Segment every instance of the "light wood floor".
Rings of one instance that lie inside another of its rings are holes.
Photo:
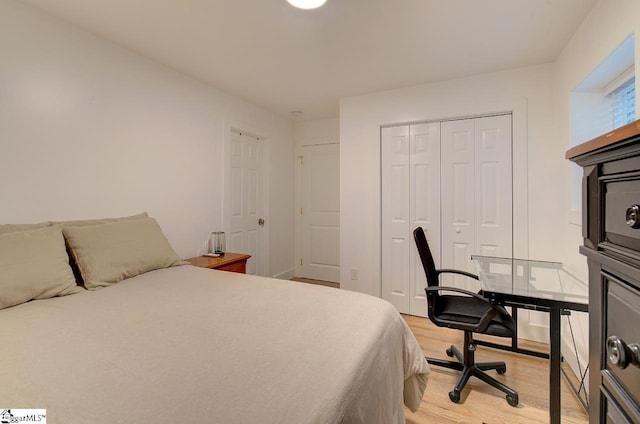
[[[449,400],[448,393],[454,386],[459,376],[459,372],[431,365],[431,376],[419,410],[415,414],[406,409],[406,424],[449,423],[463,424],[512,424],[549,423],[549,364],[548,360],[503,351],[480,346],[476,352],[476,361],[506,361],[507,371],[503,376],[491,371],[492,375],[518,392],[520,405],[516,408],[509,406],[501,392],[473,377],[462,392],[460,403],[456,404]],[[430,323],[428,319],[411,316],[403,316],[420,344],[425,356],[446,359],[445,349],[453,344],[461,348],[464,334],[460,331],[437,327]],[[562,381],[562,423],[588,424],[588,417],[563,376]],[[524,341],[521,346],[531,349],[548,350],[547,345]]]

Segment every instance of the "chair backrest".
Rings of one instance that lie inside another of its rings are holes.
[[[469,303],[465,301],[464,303],[452,301],[456,296],[439,294],[440,290],[430,290],[425,289],[427,300],[427,311],[429,319],[437,326],[453,328],[465,331],[480,332],[502,337],[511,337],[514,332],[514,322],[511,316],[500,306],[491,304],[488,300],[480,298],[478,294],[462,290],[467,294],[458,297],[462,300],[470,297],[479,299],[481,306],[468,309]],[[449,269],[437,269],[424,232],[420,226],[414,230],[414,238],[425,273],[428,287],[440,286],[440,275],[444,273],[460,274],[478,280],[477,276],[466,272]],[[495,315],[501,315],[501,322],[497,325],[486,326],[494,322],[484,319],[488,317],[491,321]],[[456,311],[452,306],[456,303],[465,310]],[[451,317],[452,312],[459,315],[461,319]],[[445,288],[452,291],[461,291],[451,287]],[[469,318],[473,320],[477,318],[477,322],[470,322]],[[484,327],[478,327],[482,321]],[[447,313],[443,314],[446,307]]]
[[[416,245],[425,273],[428,287],[439,286],[439,278],[438,273],[432,254],[422,227],[417,227],[413,232]],[[428,316],[433,323],[440,326],[445,325],[440,322],[437,316],[439,294],[436,291],[428,292],[425,287],[427,302],[427,312]]]
[[[428,286],[437,286],[439,285],[437,269],[435,265],[433,257],[424,232],[422,227],[417,227],[413,232],[416,245],[419,254],[426,276]]]

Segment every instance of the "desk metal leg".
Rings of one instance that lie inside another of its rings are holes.
[[[512,338],[512,342],[511,346],[513,351],[517,351],[518,347],[518,309],[519,308],[515,307],[510,308],[512,309],[511,314],[515,324],[514,333]]]
[[[559,307],[552,307],[550,311],[550,324],[549,328],[550,334],[550,376],[549,380],[550,400],[550,424],[560,424],[561,412],[561,353],[560,344],[561,320],[560,322],[561,312]]]

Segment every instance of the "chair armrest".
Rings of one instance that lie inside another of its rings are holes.
[[[479,320],[476,325],[471,325],[470,330],[476,332],[484,332],[493,318],[500,313],[509,314],[502,306],[491,303],[488,299],[475,292],[455,287],[439,286],[426,287],[427,292],[447,291],[458,292],[473,297],[486,303],[490,308]]]
[[[436,270],[436,275],[448,273],[449,274],[457,274],[462,275],[476,280],[480,280],[479,279],[478,275],[474,274],[468,272],[455,269],[439,269],[441,270]],[[483,293],[481,289],[478,293],[479,294]]]
[[[477,280],[479,280],[479,277],[477,275],[464,271],[452,269],[441,269],[435,271],[439,274],[443,273],[456,274],[462,275]]]
[[[427,292],[438,291],[450,291],[457,292],[471,296],[483,301],[489,303],[487,299],[479,294],[465,289],[455,287],[441,286],[426,287]]]

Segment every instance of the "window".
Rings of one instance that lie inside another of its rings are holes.
[[[570,103],[570,110],[571,146],[577,145],[634,121],[636,117],[635,76],[635,50],[634,35],[631,34],[593,69],[571,92]],[[570,222],[576,225],[581,225],[581,179],[582,169],[571,162],[570,177],[570,205],[569,218]]]
[[[636,116],[635,85],[635,78],[631,78],[611,93],[613,109],[612,113],[613,117],[613,129],[618,128],[634,121]]]

